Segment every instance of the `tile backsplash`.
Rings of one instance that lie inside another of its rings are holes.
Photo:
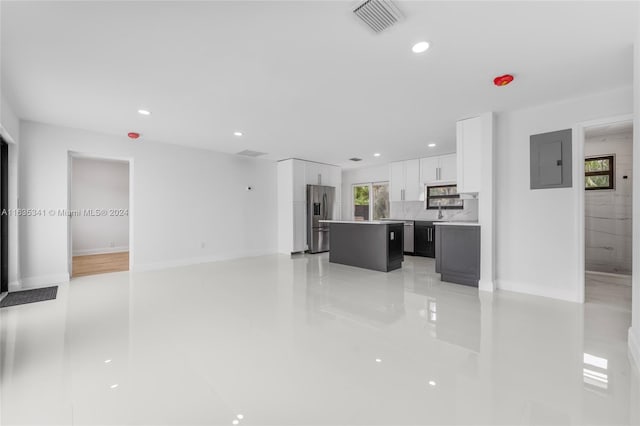
[[[400,201],[400,202],[390,202],[390,218],[402,220],[423,220],[427,221],[434,220],[438,220],[438,210],[426,210],[424,201]],[[461,210],[442,210],[443,216],[442,220],[461,221],[478,221],[478,199],[464,199],[464,208]]]

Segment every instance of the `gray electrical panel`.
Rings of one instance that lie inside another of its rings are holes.
[[[568,188],[572,186],[572,129],[563,130],[530,136],[530,189]]]

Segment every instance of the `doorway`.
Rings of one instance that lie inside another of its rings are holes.
[[[75,155],[70,155],[69,219],[71,263],[71,278],[89,275],[130,270],[130,162],[125,160],[98,158]]]
[[[584,187],[584,258],[585,302],[602,304],[631,312],[632,284],[632,223],[633,123],[630,119],[585,127],[583,148],[584,160],[584,177],[580,180]]]
[[[8,271],[8,264],[9,260],[8,253],[8,238],[9,240],[8,230],[8,206],[8,143],[0,136],[0,212],[2,213],[0,216],[0,294],[7,293],[9,284]]]

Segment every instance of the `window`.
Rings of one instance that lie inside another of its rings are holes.
[[[369,183],[353,185],[353,219],[357,221],[377,220],[389,217],[389,197],[388,182],[379,182],[377,183]]]
[[[585,190],[599,190],[614,189],[614,158],[613,154],[608,156],[592,157],[585,159]]]
[[[463,205],[464,201],[462,200],[457,192],[457,185],[442,185],[438,186],[427,186],[427,209],[437,209],[441,207],[443,209],[463,209]]]

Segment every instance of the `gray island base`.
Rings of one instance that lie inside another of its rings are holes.
[[[403,248],[404,223],[399,221],[334,221],[329,220],[320,222],[328,223],[330,227],[330,243],[329,262],[386,272],[401,268],[404,259]]]

